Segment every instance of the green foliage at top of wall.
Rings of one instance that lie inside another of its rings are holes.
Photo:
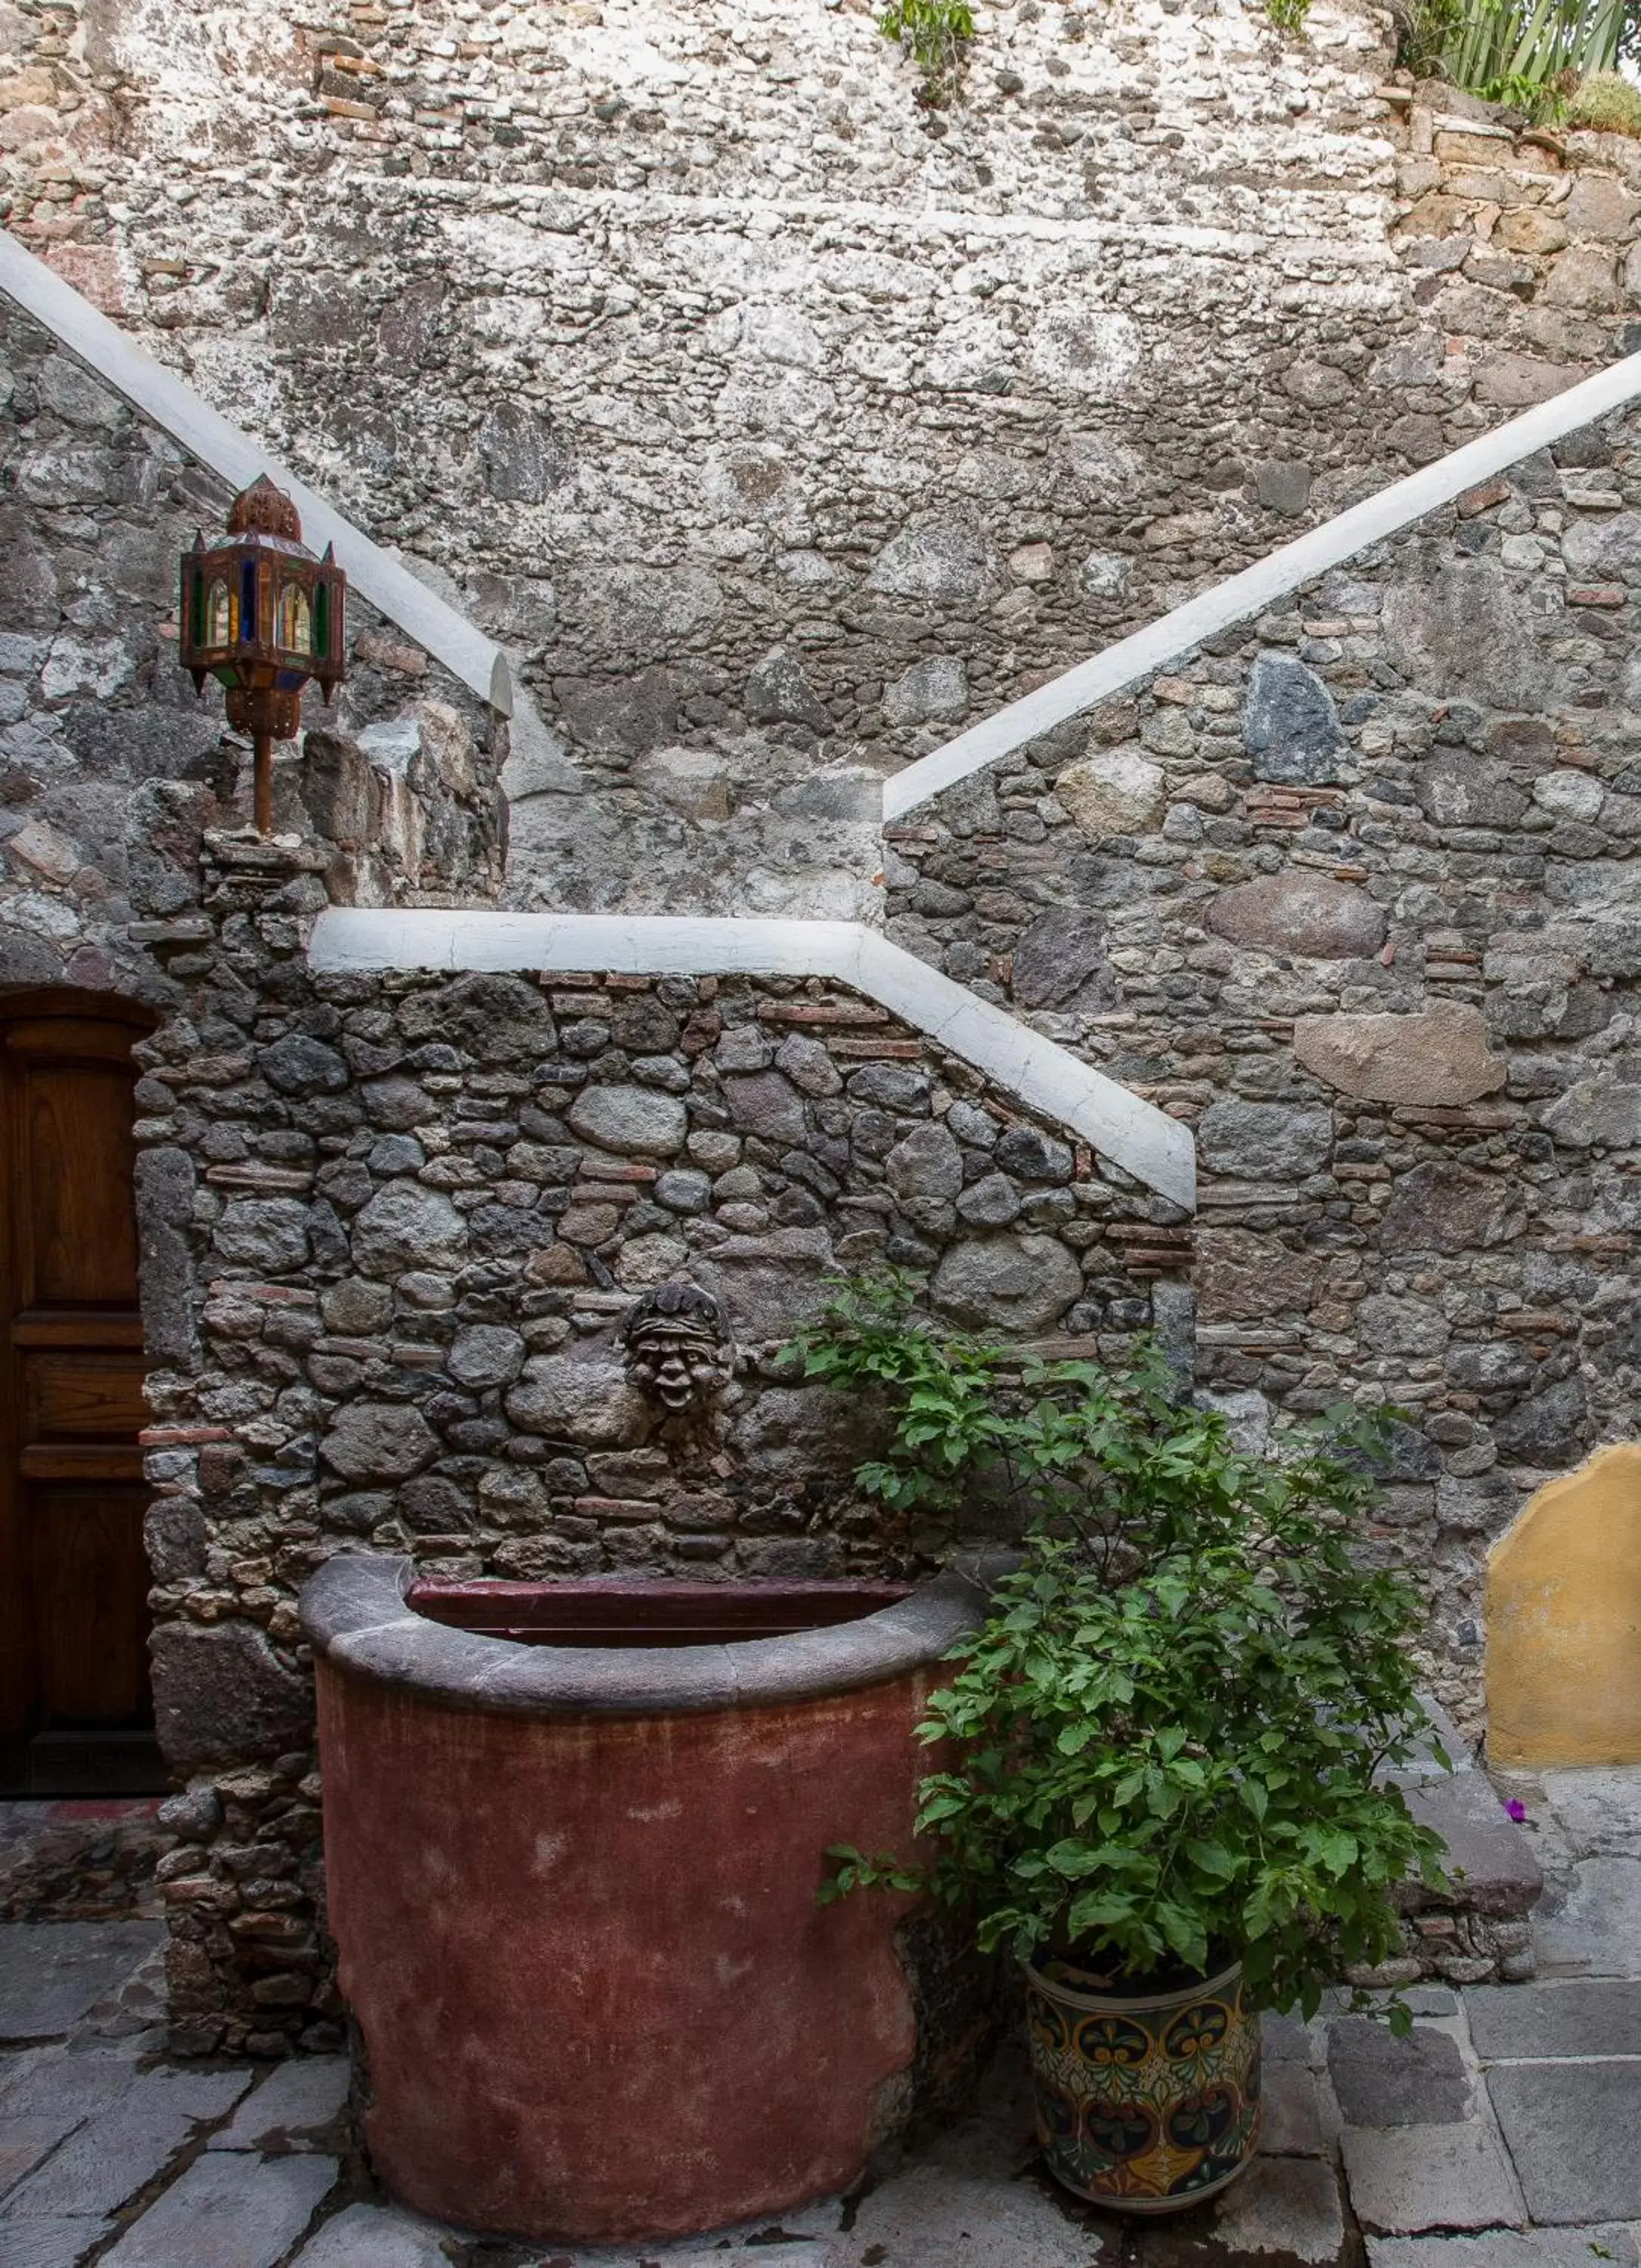
[[[914,58],[923,77],[919,99],[927,107],[943,107],[960,98],[963,75],[975,28],[970,0],[890,0],[876,20],[883,36],[899,44]]]

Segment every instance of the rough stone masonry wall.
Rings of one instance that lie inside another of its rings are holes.
[[[201,833],[248,818],[249,745],[225,733],[218,690],[198,698],[174,659],[177,558],[198,528],[220,532],[230,498],[225,487],[131,411],[36,326],[0,301],[0,982],[115,990],[159,1005],[168,991],[144,946],[145,926],[193,917]],[[308,693],[307,754],[299,794],[293,747],[276,762],[276,824],[329,843],[319,896],[363,902],[484,901],[499,882],[504,816],[495,784],[506,740],[472,696],[357,600],[351,608],[350,678],[329,713]]]
[[[1561,392],[1577,369],[1597,366],[1641,342],[1634,315],[1641,305],[1641,254],[1635,248],[1641,214],[1641,142],[1623,135],[1522,129],[1497,107],[1452,87],[1428,84],[1387,90],[1401,113],[1393,241],[1407,269],[1412,301],[1448,342],[1445,357],[1474,372],[1475,399],[1506,409],[1519,409]],[[1452,442],[1444,420],[1430,414],[1401,429],[1400,438],[1414,462],[1432,460]]]
[[[1641,695],[1633,622],[1641,583],[1641,427],[1632,413],[1575,436],[1298,596],[1291,608],[1230,632],[1139,689],[955,790],[892,837],[891,934],[1195,1126],[1201,1179],[1194,1277],[1200,1381],[1257,1432],[1276,1411],[1315,1412],[1335,1400],[1393,1401],[1408,1410],[1376,1548],[1430,1590],[1436,1689],[1467,1732],[1480,1730],[1483,1554],[1538,1482],[1635,1426],[1641,1073],[1634,997],[1641,955]]]
[[[551,11],[511,0],[356,0],[299,21],[275,0],[156,8],[114,0],[29,1],[4,11],[17,69],[0,88],[11,225],[381,538],[421,555],[525,660],[543,708],[599,795],[539,794],[547,773],[513,772],[514,895],[555,905],[878,915],[859,765],[884,770],[1402,467],[1437,422],[1455,440],[1499,412],[1415,305],[1387,238],[1393,110],[1373,93],[1387,61],[1387,18],[1319,0],[1302,42],[1278,35],[1258,5],[1128,0],[1096,11],[1028,0],[981,10],[965,103],[942,114],[919,109],[916,70],[881,39],[866,0],[584,0]]]
[[[314,859],[214,840],[202,897],[216,942],[159,947],[186,1005],[144,1049],[143,1181],[170,1226],[166,1362],[150,1377],[156,1690],[166,1752],[189,1785],[165,1813],[183,1840],[159,1868],[173,1919],[172,1986],[182,2045],[268,2051],[331,2039],[336,2010],[317,1929],[320,1886],[309,1687],[293,1602],[302,1580],[332,1550],[362,1543],[410,1552],[431,1572],[533,1578],[628,1571],[704,1576],[913,1572],[941,1564],[963,1526],[895,1521],[855,1496],[847,1472],[861,1453],[861,1412],[807,1385],[781,1346],[824,1298],[824,1276],[888,1259],[921,1272],[946,1318],[1019,1338],[1112,1355],[1135,1329],[1175,1320],[1189,1241],[1172,1213],[873,1005],[813,981],[309,975],[303,954]],[[616,1329],[639,1291],[684,1272],[721,1298],[739,1355],[717,1428],[680,1440],[625,1377]]]
[[[523,902],[879,917],[868,779],[1319,517],[1612,356],[1638,302],[1630,269],[1635,144],[1593,135],[1548,148],[1461,97],[1384,86],[1389,20],[1373,9],[1317,0],[1302,40],[1277,34],[1254,0],[1124,0],[1099,10],[1031,0],[981,9],[965,103],[942,114],[919,109],[915,69],[880,39],[868,0],[343,0],[299,19],[276,0],[156,7],[123,0],[10,0],[0,11],[0,164],[8,225],[387,542],[404,545],[522,657],[543,710],[598,793],[566,798],[552,759],[514,764],[513,890]]]

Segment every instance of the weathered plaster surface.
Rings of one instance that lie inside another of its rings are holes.
[[[1641,1447],[1631,1442],[1602,1449],[1583,1467],[1542,1487],[1490,1552],[1487,1575],[1489,1753],[1503,1766],[1534,1769],[1634,1764],[1641,1760]]]

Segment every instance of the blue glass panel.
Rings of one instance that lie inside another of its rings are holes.
[[[248,559],[241,562],[240,577],[240,633],[241,642],[254,642],[256,636],[256,575],[255,562]]]

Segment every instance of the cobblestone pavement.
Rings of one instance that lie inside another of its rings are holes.
[[[1221,2203],[1159,2225],[1126,2224],[1079,2208],[1046,2183],[1032,2159],[1027,2082],[1017,2052],[1001,2054],[974,2111],[865,2191],[754,2228],[676,2246],[598,2254],[484,2243],[396,2211],[373,2192],[350,2123],[346,2063],[332,2057],[266,2065],[168,2061],[163,2052],[160,1925],[147,1917],[0,1926],[0,2268],[1183,2268],[1243,2258],[1356,2268],[1364,2242],[1368,2268],[1641,2268],[1641,1772],[1582,1771],[1515,1780],[1549,1882],[1534,1929],[1541,1977],[1534,1984],[1416,1991],[1416,2029],[1404,2043],[1370,2020],[1334,2010],[1308,2026],[1281,2017],[1268,2021],[1266,2148],[1249,2176]]]

